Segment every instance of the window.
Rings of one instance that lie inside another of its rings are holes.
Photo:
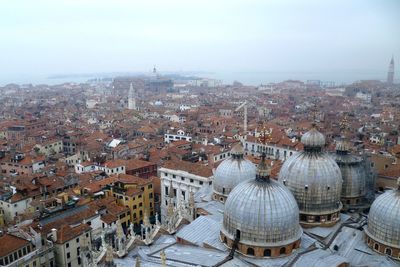
[[[202,185],[203,185],[203,181],[199,181],[199,184]]]
[[[190,179],[190,183],[193,183],[195,181],[192,179]]]
[[[71,263],[68,263],[68,267],[71,267]]]
[[[176,175],[173,175],[173,178],[176,178]]]
[[[149,186],[148,184],[148,189],[151,189],[152,188],[152,184],[150,184]]]
[[[66,248],[69,248],[69,243],[66,243]]]
[[[183,177],[181,177],[181,180],[184,181],[186,179]]]
[[[78,265],[82,264],[81,263],[81,258],[79,257],[77,258],[78,262]]]
[[[392,250],[390,248],[386,248],[385,250],[385,254],[389,255],[390,257],[392,254]]]
[[[153,193],[149,193],[149,198],[152,199],[153,197]]]
[[[247,251],[247,255],[254,255],[254,249],[252,248],[248,248]]]
[[[236,229],[236,232],[235,239],[239,239],[240,241],[240,237],[241,233],[240,230]]]
[[[284,247],[283,246],[280,250],[280,255],[282,255],[286,253],[286,248]]]
[[[67,255],[67,259],[71,258],[70,257],[70,252],[68,252]]]
[[[76,242],[79,243],[79,238],[78,239],[77,237]]]

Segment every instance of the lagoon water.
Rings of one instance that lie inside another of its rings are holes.
[[[272,82],[278,82],[291,79],[305,81],[310,80],[333,81],[337,85],[348,84],[360,80],[386,80],[386,71],[363,71],[337,71],[305,72],[304,71],[290,72],[261,71],[257,72],[181,72],[183,73],[175,72],[173,74],[190,75],[207,78],[210,78],[222,80],[224,84],[232,84],[233,81],[238,81],[246,85],[255,85],[266,84]],[[108,73],[94,74],[72,75],[60,75],[56,76],[36,75],[24,75],[0,76],[0,87],[10,83],[25,84],[50,84],[48,85],[61,84],[67,82],[81,83],[93,78],[114,77],[120,75],[129,75],[128,71],[123,73]],[[131,75],[147,74],[135,72]],[[159,74],[171,74],[173,72],[163,73]],[[395,77],[396,78],[400,76],[396,72]]]

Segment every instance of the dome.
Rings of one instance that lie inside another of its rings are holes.
[[[226,244],[232,248],[232,242],[238,236],[238,251],[243,254],[255,256],[268,256],[272,257],[290,253],[292,249],[298,247],[302,233],[302,230],[299,224],[299,210],[296,202],[293,196],[289,190],[275,180],[269,179],[269,171],[265,167],[265,160],[260,165],[257,172],[256,179],[247,180],[236,186],[229,195],[226,202],[225,207],[221,237]]]
[[[312,129],[307,132],[301,137],[301,141],[306,149],[306,147],[308,147],[312,148],[313,147],[321,147],[325,146],[325,142],[326,143],[324,135],[318,131],[314,126]]]
[[[379,196],[372,204],[368,217],[368,225],[365,231],[368,237],[367,240],[368,245],[377,251],[395,257],[399,257],[400,255],[399,248],[400,250],[400,177],[398,181],[399,187],[397,190],[390,190]],[[398,251],[396,256],[393,251]]]
[[[214,199],[224,201],[234,187],[241,182],[250,179],[254,178],[256,174],[256,168],[254,164],[250,161],[244,158],[244,149],[240,143],[232,148],[231,153],[231,157],[223,161],[217,168],[214,174],[213,188],[214,192]]]
[[[328,226],[336,223],[339,219],[339,213],[342,207],[340,199],[342,187],[342,178],[341,171],[338,165],[330,155],[322,151],[322,146],[325,145],[325,139],[323,135],[314,128],[302,136],[302,141],[305,147],[304,151],[291,156],[284,163],[279,174],[279,181],[283,183],[293,194],[299,207],[300,213],[300,221],[305,226]]]
[[[351,207],[353,205],[357,205],[361,204],[364,197],[366,193],[366,177],[367,175],[364,168],[362,158],[349,153],[349,145],[346,141],[342,140],[337,143],[336,148],[336,152],[333,157],[339,167],[341,171],[343,181],[342,185],[342,189],[341,198],[344,205],[346,209]]]

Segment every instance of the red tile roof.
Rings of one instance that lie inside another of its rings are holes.
[[[0,237],[0,257],[6,256],[7,255],[19,249],[28,245],[29,243],[30,242],[22,238],[12,235],[8,234],[4,234],[4,235]]]

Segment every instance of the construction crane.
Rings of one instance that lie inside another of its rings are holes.
[[[247,101],[244,101],[243,103],[236,108],[235,112],[236,112],[243,108],[244,110],[244,132],[246,136],[247,134]]]

